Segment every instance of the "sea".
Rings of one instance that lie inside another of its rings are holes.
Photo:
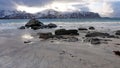
[[[97,28],[103,28],[116,30],[120,29],[120,19],[118,18],[98,18],[96,19],[39,19],[39,21],[43,22],[45,24],[53,23],[58,25],[59,27],[57,28],[75,29],[82,27],[86,27],[93,26]],[[30,19],[0,19],[0,30],[11,29],[17,29],[21,26],[24,26]]]

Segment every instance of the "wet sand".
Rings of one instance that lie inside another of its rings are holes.
[[[108,38],[112,40],[113,41],[108,41],[108,44],[103,43],[99,45],[93,45],[89,43],[85,42],[83,42],[83,38],[81,37],[85,34],[83,33],[82,32],[79,36],[75,36],[78,37],[79,41],[73,42],[69,42],[61,40],[52,39],[42,40],[44,39],[39,39],[36,35],[37,32],[43,31],[47,32],[48,31],[55,31],[51,29],[44,29],[36,31],[27,29],[23,30],[19,30],[17,29],[15,30],[9,30],[1,31],[0,36],[0,68],[120,68],[120,57],[115,55],[113,52],[113,50],[120,50],[120,45],[116,45],[116,44],[120,44],[120,39]],[[24,43],[24,41],[28,41],[29,39],[30,43]]]

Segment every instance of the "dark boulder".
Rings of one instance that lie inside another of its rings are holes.
[[[78,28],[78,30],[82,31],[85,30],[89,30],[86,28]]]
[[[78,31],[74,29],[68,30],[63,29],[59,29],[55,31],[55,35],[79,35]]]
[[[120,51],[113,51],[115,55],[120,56]]]
[[[25,23],[25,27],[27,27],[27,28],[31,27],[31,29],[39,29],[41,25],[42,27],[44,24],[38,20],[34,19],[31,19],[26,25]]]
[[[72,29],[70,30],[66,30],[68,34],[73,35],[79,35],[78,30]]]
[[[18,28],[20,29],[25,29],[25,26],[21,26],[21,27]]]
[[[95,28],[91,26],[90,28],[89,26],[89,30],[95,30]]]
[[[101,44],[101,39],[97,38],[87,38],[83,40],[85,41],[83,42],[88,42],[94,45],[99,44]]]
[[[96,44],[100,44],[100,42],[101,44],[100,39],[96,38],[92,38],[91,40],[91,44],[96,45]]]
[[[55,24],[51,23],[46,26],[49,28],[56,28],[58,26]]]
[[[52,33],[48,32],[49,33],[37,33],[39,34],[39,38],[47,39],[52,38],[53,38],[53,37]]]
[[[24,43],[27,43],[25,44],[30,43],[33,41],[31,41],[27,40],[29,41],[24,41]]]
[[[120,35],[120,30],[117,30],[115,34],[118,35]]]
[[[111,36],[107,33],[95,32],[91,33],[89,33],[84,36],[86,37],[107,37]]]
[[[64,29],[59,29],[55,31],[55,35],[65,35],[66,34],[66,30]]]

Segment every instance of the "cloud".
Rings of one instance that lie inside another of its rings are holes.
[[[51,3],[55,0],[0,0],[0,9],[5,9],[9,10],[10,9],[16,9],[16,5],[25,5],[31,7],[38,7],[46,5]]]
[[[1,11],[3,9],[13,9],[14,7],[13,1],[11,0],[6,1],[4,0],[0,0],[0,7]]]
[[[93,3],[89,3],[87,6],[89,9],[89,11],[98,13],[102,16],[110,16],[111,14],[112,12],[113,14],[113,9],[110,7],[112,7],[110,2],[91,2]]]
[[[50,3],[54,1],[52,0],[12,0],[16,3],[22,5],[32,6],[33,7],[38,6],[42,6]]]
[[[120,17],[120,7],[119,7],[120,5],[120,1],[116,2],[113,2],[111,5],[112,10],[113,8],[113,13],[110,15],[113,17]]]
[[[47,8],[51,9],[50,8],[52,7],[48,6],[52,4],[55,3],[62,3],[60,4],[56,4],[56,6],[61,6],[61,4],[63,8],[60,9],[67,8],[71,9],[69,8],[76,9],[82,11],[90,11],[99,13],[100,15],[106,17],[104,16],[116,17],[120,17],[120,11],[119,13],[120,9],[120,6],[119,8],[120,4],[120,0],[6,0],[8,1],[4,0],[0,0],[0,9],[8,9],[6,10],[13,9],[17,9],[17,6],[20,5],[28,7],[31,7],[38,8],[47,6]],[[66,6],[63,5],[64,3]],[[67,6],[68,5],[68,8]]]

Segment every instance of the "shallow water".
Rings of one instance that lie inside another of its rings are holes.
[[[103,28],[114,29],[119,29],[120,25],[120,19],[38,19],[45,24],[52,23],[54,23],[58,25],[59,26],[61,27],[59,28],[66,28],[70,29],[71,28],[75,28],[75,29],[79,27],[93,26],[98,28],[102,28],[105,27]],[[28,19],[3,19],[1,20],[0,21],[0,30],[5,29],[16,29],[21,26],[25,25],[25,23],[26,23],[30,20]]]

